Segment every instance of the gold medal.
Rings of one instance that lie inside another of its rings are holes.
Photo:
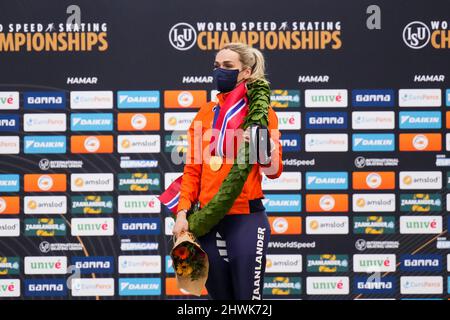
[[[209,165],[212,171],[218,171],[221,167],[223,162],[222,157],[216,156],[211,156],[210,160]]]

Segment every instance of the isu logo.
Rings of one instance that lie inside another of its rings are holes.
[[[404,28],[403,33],[403,40],[407,46],[413,49],[420,49],[426,46],[430,39],[430,30],[427,25],[419,21],[415,21],[410,23]]]
[[[190,24],[181,22],[177,24],[172,27],[169,33],[169,40],[171,44],[175,49],[183,51],[187,50],[191,48],[195,45],[197,38],[196,30]]]

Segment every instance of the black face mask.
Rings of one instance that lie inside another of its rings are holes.
[[[228,92],[232,90],[233,90],[237,83],[237,79],[240,72],[239,69],[231,69],[217,68],[213,70],[213,76],[215,85],[218,91],[223,92]]]

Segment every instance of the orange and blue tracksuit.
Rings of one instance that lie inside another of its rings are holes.
[[[278,119],[274,111],[270,107],[268,128],[271,133],[271,138],[275,144],[275,149],[271,155],[271,163],[266,165],[254,164],[241,193],[226,216],[208,233],[198,239],[202,247],[208,253],[210,268],[206,287],[212,299],[262,299],[263,282],[266,261],[265,257],[270,236],[270,225],[261,199],[264,198],[261,185],[263,172],[270,180],[279,177],[283,169],[280,136],[278,129]],[[177,210],[188,209],[198,201],[201,207],[205,206],[218,191],[223,181],[228,174],[233,164],[224,162],[218,171],[213,171],[207,163],[200,159],[203,150],[209,150],[209,139],[204,139],[205,133],[213,127],[213,122],[217,103],[219,107],[223,104],[228,93],[219,93],[217,96],[218,102],[209,102],[202,106],[193,121],[188,133],[189,144],[186,162],[182,179],[180,195]],[[195,126],[200,124],[201,130],[194,130]]]

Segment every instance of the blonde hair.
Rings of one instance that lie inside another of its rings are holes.
[[[244,67],[249,67],[251,70],[251,74],[246,83],[251,83],[258,80],[261,80],[269,84],[271,83],[267,80],[265,71],[266,69],[265,60],[264,56],[261,51],[248,45],[248,44],[237,42],[232,42],[224,45],[220,50],[227,49],[238,53],[240,61]]]

